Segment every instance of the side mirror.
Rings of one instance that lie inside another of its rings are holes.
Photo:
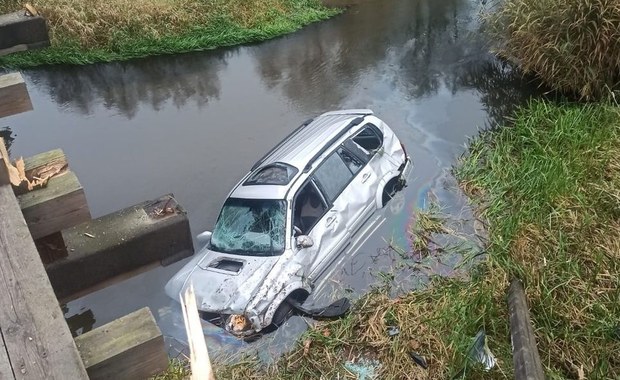
[[[208,244],[209,243],[211,239],[212,233],[211,231],[206,231],[197,235],[196,238],[201,248]]]
[[[297,248],[308,248],[313,246],[314,242],[313,242],[312,238],[306,235],[300,235],[295,238],[295,240]]]

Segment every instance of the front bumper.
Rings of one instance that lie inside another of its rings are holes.
[[[400,180],[406,183],[412,171],[413,167],[413,162],[409,156],[407,156],[404,163],[403,164],[400,169]]]

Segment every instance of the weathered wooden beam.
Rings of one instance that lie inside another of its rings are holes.
[[[24,11],[19,11],[11,13],[0,15],[0,56],[13,52],[46,47],[50,45],[49,36],[45,19],[40,16],[35,16],[29,15]]]
[[[109,284],[117,278],[125,278],[126,273],[135,273],[144,268],[162,264],[166,265],[193,254],[193,245],[187,214],[170,194],[152,201],[148,201],[84,223],[62,231],[65,244],[68,250],[68,256],[46,265],[47,271],[54,289],[59,299],[65,301],[73,298],[76,294],[83,295],[85,290],[94,290],[102,283]]]
[[[0,186],[5,185],[10,185],[10,178],[7,164],[9,160],[8,153],[5,154],[6,148],[4,143],[4,139],[0,136]]]
[[[61,175],[51,178],[46,187],[25,193],[18,196],[21,208],[33,238],[37,239],[76,225],[91,219],[91,217],[84,191],[76,176],[73,172],[69,171]]]
[[[0,332],[5,344],[14,375],[18,379],[87,379],[87,375],[72,337],[51,287],[12,189],[10,185],[1,185],[0,190],[0,285]]]
[[[522,284],[518,279],[513,279],[510,286],[508,296],[508,304],[510,320],[510,328],[513,350],[513,358],[516,380],[544,380],[545,378],[536,343],[534,332],[530,321],[530,317],[525,294]]]
[[[168,358],[165,348],[163,337],[148,307],[146,307],[75,338],[76,343],[91,380],[104,379],[116,379],[121,380],[146,379],[166,369],[168,364]]]
[[[10,364],[7,350],[3,339],[0,335],[0,379],[5,380],[14,379],[13,371]]]
[[[193,286],[189,286],[181,298],[181,303],[186,331],[188,338],[190,353],[190,362],[192,374],[192,379],[215,380],[201,322],[200,320]]]
[[[0,118],[28,111],[32,110],[32,104],[25,83],[20,73],[10,73],[0,76]],[[0,30],[0,36],[3,34]]]

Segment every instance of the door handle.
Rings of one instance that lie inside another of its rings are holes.
[[[332,226],[336,221],[336,217],[335,216],[331,216],[326,219],[326,227],[328,228]]]
[[[364,183],[371,177],[371,173],[364,173],[362,177],[362,181],[360,182]]]

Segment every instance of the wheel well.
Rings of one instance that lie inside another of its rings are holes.
[[[294,307],[293,303],[287,301],[289,300],[293,300],[301,304],[306,300],[310,293],[303,289],[296,289],[287,296],[280,304],[274,312],[273,316],[271,321],[272,325],[279,326],[283,323],[290,314]]]
[[[287,296],[287,298],[291,298],[296,301],[300,303],[303,303],[308,298],[309,294],[309,292],[304,289],[296,289]]]
[[[383,188],[382,195],[382,203],[381,207],[385,207],[385,206],[392,197],[393,196],[395,191],[398,191],[397,186],[398,188],[398,176],[394,177],[392,177],[386,184]]]

